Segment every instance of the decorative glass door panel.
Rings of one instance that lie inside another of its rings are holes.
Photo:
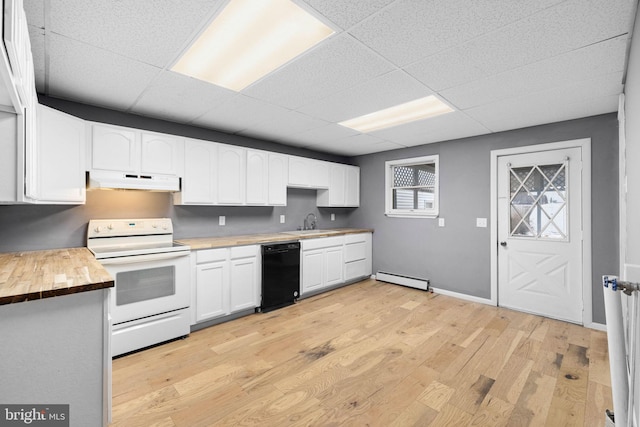
[[[541,239],[568,240],[568,198],[567,175],[567,161],[558,164],[523,166],[512,168],[509,164],[510,206],[510,237],[525,237]]]

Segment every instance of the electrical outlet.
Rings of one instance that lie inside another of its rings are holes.
[[[487,218],[476,218],[476,227],[486,228],[487,226]]]
[[[280,215],[280,223],[283,224],[285,223],[285,215]]]
[[[438,226],[441,227],[445,227],[445,219],[443,218],[438,218]]]
[[[224,226],[226,223],[226,217],[224,216],[219,216],[219,224],[220,226]]]
[[[330,221],[331,219],[331,221],[335,221],[335,213],[331,213]]]

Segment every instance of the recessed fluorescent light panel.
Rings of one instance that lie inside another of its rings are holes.
[[[202,80],[236,91],[240,91],[333,34],[334,30],[318,20],[313,16],[290,0],[231,0],[220,13],[195,41],[172,68],[173,71]]]
[[[431,95],[426,97],[418,99],[348,120],[338,123],[343,126],[365,133],[399,125],[436,116],[455,111],[450,107],[434,95]]]

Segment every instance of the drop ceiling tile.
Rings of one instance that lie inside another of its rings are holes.
[[[376,55],[346,34],[341,34],[321,44],[314,49],[251,86],[244,91],[246,95],[291,109],[296,109],[315,100],[326,97],[332,94],[392,70],[393,66]]]
[[[329,142],[314,145],[307,148],[349,156],[362,155],[375,152],[386,151],[400,148],[404,148],[404,146],[391,142],[383,140],[377,137],[365,134],[361,134],[352,136]]]
[[[143,90],[159,72],[158,68],[64,37],[49,33],[45,37],[49,38],[49,91],[48,95],[118,110],[125,110],[130,107]]]
[[[509,1],[445,0],[422,1],[414,0],[399,0],[371,18],[349,30],[355,37],[397,65],[402,66],[446,49],[539,11],[562,0],[530,1],[525,0]]]
[[[284,114],[290,110],[285,109],[238,93],[236,96],[225,102],[215,107],[192,121],[194,125],[221,130],[231,133],[235,133],[248,127],[258,122],[263,121],[276,111],[275,114]]]
[[[354,0],[350,1],[338,0],[302,0],[306,3],[325,16],[341,28],[346,29],[383,8],[395,0]]]
[[[324,126],[293,134],[280,140],[286,143],[294,143],[300,146],[320,145],[358,134],[357,131],[335,124],[329,124]]]
[[[630,2],[625,1],[612,3],[606,0],[595,0],[587,2],[583,0],[569,0],[531,16],[470,41],[462,45],[424,60],[407,68],[408,72],[425,84],[437,90],[451,87],[474,80],[477,78],[495,74],[530,64],[625,34],[628,30],[628,22],[630,14]],[[464,58],[460,65],[478,72],[470,73],[462,72],[463,79],[453,67],[460,58]],[[430,70],[430,63],[436,64],[436,70]]]
[[[302,107],[298,111],[333,122],[337,122],[356,117],[432,94],[429,89],[401,70],[397,70],[372,79],[356,86],[351,87],[333,95]]]
[[[372,135],[399,144],[406,146],[413,146],[449,140],[457,139],[474,135],[478,135],[490,133],[490,130],[479,123],[462,112],[454,111],[454,112],[411,123],[373,132]]]
[[[325,126],[329,123],[325,121],[319,120],[297,112],[277,108],[271,110],[263,116],[263,120],[256,122],[238,133],[242,135],[265,139],[274,141],[278,141],[285,137],[308,130]]]
[[[169,71],[163,71],[145,90],[131,110],[135,113],[178,122],[189,122],[216,107],[235,97],[236,93],[232,91],[202,81]]]
[[[452,87],[485,77],[491,74],[477,64],[477,59],[468,53],[465,45],[454,47],[445,51],[436,54],[405,67],[404,70],[426,86],[436,91]]]
[[[185,1],[165,0],[143,1],[97,1],[75,0],[57,0],[50,2],[50,26],[48,30],[136,60],[160,67],[165,67],[173,60],[225,0],[195,0]]]
[[[624,69],[627,40],[626,36],[621,36],[562,54],[554,57],[445,90],[439,94],[459,109],[466,109],[476,106],[540,91],[567,84],[591,79],[600,75],[614,73]]]
[[[494,132],[572,119],[617,111],[617,100],[622,90],[622,72],[618,72],[601,76],[588,80],[546,90],[517,98],[512,98],[468,109],[464,112]]]
[[[44,29],[29,25],[28,27],[34,68],[34,74],[37,92],[45,93],[45,42]]]

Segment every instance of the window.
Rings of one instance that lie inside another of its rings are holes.
[[[434,218],[438,215],[438,155],[391,161],[386,161],[386,203],[385,212],[386,216]]]

